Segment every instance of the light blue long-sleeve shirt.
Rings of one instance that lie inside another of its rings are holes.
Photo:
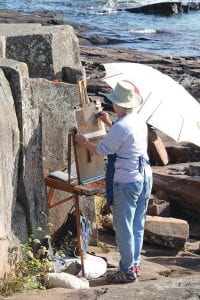
[[[104,156],[110,154],[116,154],[115,170],[114,179],[115,182],[133,182],[143,180],[145,171],[146,176],[152,176],[152,171],[150,165],[147,163],[149,159],[147,154],[148,136],[148,131],[147,126],[145,122],[141,120],[140,116],[137,113],[133,112],[124,116],[117,120],[117,122],[113,124],[108,133],[97,146],[97,151],[100,156]],[[143,159],[144,165],[141,172],[140,163],[140,159],[142,155]]]

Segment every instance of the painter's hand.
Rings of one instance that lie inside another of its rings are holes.
[[[109,116],[107,112],[103,111],[101,111],[97,113],[97,117],[104,123],[109,127],[113,126],[112,125],[112,121],[111,121]]]
[[[97,151],[97,145],[90,142],[81,132],[77,130],[77,134],[75,136],[75,141],[81,145],[84,145],[87,150],[92,153],[98,156],[99,156],[98,152]]]
[[[86,137],[79,131],[77,129],[77,132],[75,136],[75,141],[81,145],[85,145],[88,141]]]

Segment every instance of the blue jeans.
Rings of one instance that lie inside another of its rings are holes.
[[[114,182],[113,190],[114,194],[113,205],[113,227],[115,231],[116,239],[117,246],[118,246],[121,258],[119,266],[121,271],[128,271],[131,267],[140,263],[142,246],[143,244],[144,227],[146,218],[146,212],[149,198],[151,193],[152,183],[152,177],[146,177],[143,181],[128,183],[122,183]]]

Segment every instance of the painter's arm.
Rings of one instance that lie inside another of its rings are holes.
[[[75,141],[81,145],[84,145],[88,151],[89,150],[92,153],[99,156],[99,155],[96,149],[97,149],[97,146],[89,141],[85,136],[78,131],[75,137]],[[103,121],[108,127],[110,127],[112,126],[112,122],[109,117],[108,113],[104,111],[102,111],[97,114],[97,117]]]

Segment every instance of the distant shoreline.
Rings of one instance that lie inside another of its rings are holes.
[[[81,60],[85,61],[86,66],[88,61],[96,63],[100,63],[114,61],[124,61],[137,62],[147,64],[155,67],[161,71],[171,76],[177,80],[182,74],[191,81],[191,77],[192,78],[199,81],[199,87],[200,85],[200,57],[170,56],[164,55],[160,55],[149,52],[145,52],[134,50],[115,48],[111,45],[107,48],[103,48],[97,44],[93,44],[87,36],[87,40],[84,35],[84,31],[89,28],[87,27],[69,24],[68,22],[63,21],[59,15],[47,12],[35,12],[29,13],[17,11],[0,10],[0,24],[3,23],[9,24],[12,23],[39,23],[43,25],[62,25],[64,24],[73,26],[74,29],[79,39]],[[192,92],[194,84],[188,84],[188,89]],[[200,92],[195,88],[197,95],[193,95],[200,98]],[[185,70],[190,70],[189,74],[185,74]]]
[[[139,51],[145,51],[162,55],[179,55],[191,57],[200,57],[198,49],[199,45],[199,42],[192,43],[193,40],[198,41],[194,30],[194,35],[191,35],[191,40],[186,39],[186,48],[184,47],[184,43],[180,42],[181,47],[178,47],[179,43],[174,43],[174,40],[183,40],[187,37],[187,33],[176,33],[171,26],[169,31],[164,29],[159,30],[159,24],[157,24],[155,30],[150,29],[148,33],[148,24],[141,24],[143,30],[136,31],[128,30],[124,36],[121,31],[118,35],[118,26],[111,34],[106,32],[106,27],[101,30],[101,28],[96,27],[95,22],[90,22],[86,25],[80,25],[73,20],[67,20],[67,14],[64,18],[60,13],[53,13],[46,11],[35,11],[31,12],[25,11],[19,11],[2,9],[0,12],[0,23],[39,23],[43,25],[56,25],[67,24],[73,27],[79,39],[79,45],[93,47],[106,47],[118,49],[123,48],[126,52],[130,47],[134,52],[136,48]],[[131,19],[133,14],[130,13]],[[151,33],[153,36],[151,39]],[[199,15],[200,12],[196,13]],[[158,42],[154,41],[158,40]]]

